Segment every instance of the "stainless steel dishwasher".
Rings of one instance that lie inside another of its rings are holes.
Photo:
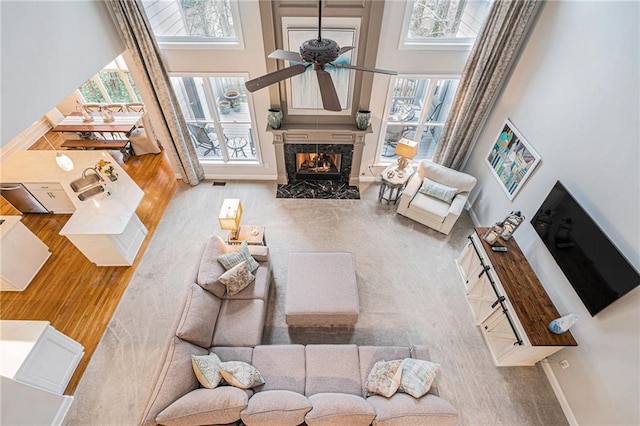
[[[0,185],[0,195],[4,198],[18,210],[23,213],[50,213],[21,183],[4,183]]]

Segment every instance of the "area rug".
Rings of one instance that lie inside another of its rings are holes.
[[[358,187],[354,186],[350,186],[345,183],[327,180],[320,180],[316,181],[305,181],[289,184],[279,184],[276,193],[276,198],[318,199],[360,199],[360,193]]]
[[[180,319],[191,277],[203,244],[212,235],[221,234],[216,214],[224,198],[238,198],[243,201],[243,225],[263,225],[273,267],[273,278],[262,344],[313,343],[350,343],[364,345],[427,345],[433,361],[440,364],[437,379],[440,395],[460,411],[460,425],[566,425],[567,421],[541,366],[500,368],[494,366],[481,332],[474,322],[454,260],[465,246],[473,225],[468,214],[464,211],[448,237],[395,213],[395,206],[377,202],[378,184],[360,186],[361,200],[275,199],[276,182],[229,182],[224,186],[213,186],[210,181],[194,187],[181,184],[160,223],[76,391],[74,401],[64,423],[68,425],[134,425],[138,424],[163,362],[167,347]],[[318,328],[291,329],[286,325],[284,312],[288,252],[340,251],[353,253],[359,292],[360,314],[352,329]]]

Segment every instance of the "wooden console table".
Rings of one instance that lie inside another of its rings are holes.
[[[547,326],[552,320],[561,316],[556,309],[521,250],[513,238],[508,241],[500,240],[500,245],[507,247],[508,252],[493,252],[490,245],[481,238],[488,228],[476,228],[474,233],[469,236],[469,242],[456,262],[466,288],[466,296],[472,310],[476,324],[479,325],[496,366],[532,366],[544,358],[567,346],[578,346],[570,332],[559,334],[552,333]]]

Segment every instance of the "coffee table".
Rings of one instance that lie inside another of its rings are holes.
[[[290,326],[324,326],[328,325],[343,326],[353,326],[357,321],[359,310],[358,293],[353,258],[351,253],[337,252],[310,252],[306,253],[290,253],[288,259],[287,286],[285,300],[285,315],[286,323]]]

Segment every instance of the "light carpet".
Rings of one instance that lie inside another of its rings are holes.
[[[221,232],[216,218],[223,198],[241,198],[244,208],[243,225],[264,225],[273,264],[274,278],[263,343],[352,343],[370,345],[429,345],[432,360],[442,365],[437,380],[440,394],[460,411],[460,425],[558,425],[567,423],[560,406],[540,366],[504,368],[495,367],[480,332],[474,323],[454,261],[464,246],[473,228],[469,215],[464,213],[448,237],[395,213],[395,206],[377,203],[378,184],[361,185],[361,200],[275,199],[275,182],[232,182],[220,187],[205,182],[195,187],[180,185],[152,239],[75,393],[75,399],[64,423],[70,425],[132,425],[138,423],[164,357],[166,347],[180,318],[190,275],[204,241],[212,235]],[[353,253],[359,289],[360,315],[356,326],[351,330],[333,328],[289,329],[284,322],[284,297],[286,290],[286,262],[288,253],[301,251],[345,251]]]

